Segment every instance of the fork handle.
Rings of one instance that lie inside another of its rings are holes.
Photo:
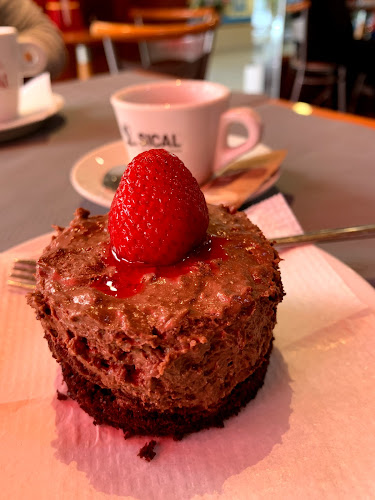
[[[274,242],[276,246],[293,246],[301,244],[348,240],[375,237],[375,224],[371,224],[369,225],[355,226],[351,227],[330,229],[325,229],[314,232],[308,232],[303,234],[285,237],[275,238],[268,238]]]

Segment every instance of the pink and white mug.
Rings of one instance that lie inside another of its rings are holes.
[[[197,80],[165,80],[165,81],[129,86],[112,95],[111,101],[123,141],[130,159],[142,152],[154,148],[163,148],[177,155],[196,178],[199,184],[203,184],[213,173],[253,147],[258,143],[261,135],[261,120],[254,111],[246,107],[229,109],[230,90],[221,84]],[[240,123],[247,129],[248,137],[243,143],[236,147],[229,147],[227,143],[228,127],[233,123]]]
[[[13,27],[5,26],[7,27],[0,27],[0,122],[2,122],[16,118],[18,114],[18,109],[19,89],[22,84],[24,76],[32,76],[43,71],[46,63],[46,55],[44,50],[38,45],[32,42],[18,40],[18,35],[17,30]]]

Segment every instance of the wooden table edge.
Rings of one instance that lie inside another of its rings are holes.
[[[338,121],[341,121],[363,126],[370,128],[375,129],[375,119],[368,117],[339,112],[330,109],[311,106],[312,111],[311,115]],[[269,99],[268,104],[272,104],[288,108],[293,110],[293,106],[297,103],[281,99]]]

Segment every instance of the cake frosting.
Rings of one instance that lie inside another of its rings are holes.
[[[272,345],[277,306],[283,296],[277,253],[258,228],[242,213],[231,214],[225,207],[209,206],[209,225],[205,241],[178,264],[171,266],[148,266],[116,260],[111,250],[106,215],[90,217],[87,211],[79,209],[68,228],[60,228],[38,261],[36,291],[29,296],[29,303],[36,309],[53,355],[61,365],[71,395],[99,423],[108,423],[130,433],[181,435],[211,425],[220,425],[223,419],[235,412],[254,395],[263,382]]]

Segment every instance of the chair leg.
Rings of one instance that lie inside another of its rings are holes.
[[[354,85],[350,101],[349,111],[352,113],[355,113],[357,108],[359,98],[363,90],[364,85],[366,80],[366,74],[364,73],[360,73],[356,79]]]
[[[303,84],[305,74],[305,70],[303,69],[301,70],[297,70],[290,98],[291,101],[296,102],[297,102],[300,96]]]
[[[339,66],[338,69],[337,93],[338,97],[338,110],[341,112],[346,112],[347,105],[346,90],[346,68],[343,66]]]
[[[112,40],[108,37],[104,37],[106,38],[103,38],[103,46],[108,66],[110,74],[115,74],[119,73],[119,68],[115,51]]]
[[[333,84],[326,86],[313,101],[312,104],[316,105],[317,106],[322,106],[330,97],[332,102],[333,92]]]
[[[138,45],[139,49],[140,56],[141,62],[142,67],[145,69],[149,68],[151,64],[151,60],[149,51],[148,47],[148,43],[144,41],[140,41]]]

